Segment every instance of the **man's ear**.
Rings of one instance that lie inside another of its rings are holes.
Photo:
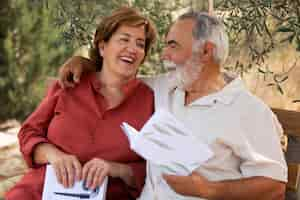
[[[211,42],[210,41],[206,41],[204,45],[204,54],[208,54],[210,56],[214,55],[213,54],[214,48],[215,50],[215,45]]]
[[[215,46],[212,42],[208,41],[206,41],[203,46],[203,51],[202,60],[206,62],[210,62],[213,58],[214,50],[215,50]]]

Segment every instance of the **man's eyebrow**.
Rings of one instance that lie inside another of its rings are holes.
[[[170,40],[165,43],[168,45],[174,45],[179,46],[179,43],[174,40]]]

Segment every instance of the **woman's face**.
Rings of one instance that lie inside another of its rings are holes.
[[[143,60],[145,55],[145,33],[144,26],[135,27],[131,26],[121,25],[108,41],[109,42],[100,42],[99,47],[101,54],[103,58],[103,66],[102,70],[104,70],[115,76],[122,78],[127,79],[135,77],[137,70],[139,66]]]

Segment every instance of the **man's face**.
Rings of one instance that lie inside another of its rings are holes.
[[[199,59],[200,54],[199,50],[193,52],[193,44],[194,40],[192,34],[193,27],[195,22],[191,19],[182,19],[184,20],[179,20],[172,25],[167,35],[166,40],[166,45],[163,51],[162,58],[166,67],[170,69],[171,68],[176,69],[175,74],[172,76],[170,81],[176,86],[185,90],[189,90],[193,83],[198,79],[203,67],[203,65]]]
[[[162,60],[171,62],[177,65],[184,65],[188,59],[190,59],[192,55],[192,49],[193,39],[192,32],[194,24],[194,21],[191,19],[182,19],[184,20],[179,20],[174,23],[171,27],[166,37],[165,41],[166,45],[163,50],[162,56]]]

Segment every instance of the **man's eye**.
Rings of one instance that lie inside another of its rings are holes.
[[[170,49],[171,47],[172,49],[176,48],[176,44],[170,44],[168,45]]]

